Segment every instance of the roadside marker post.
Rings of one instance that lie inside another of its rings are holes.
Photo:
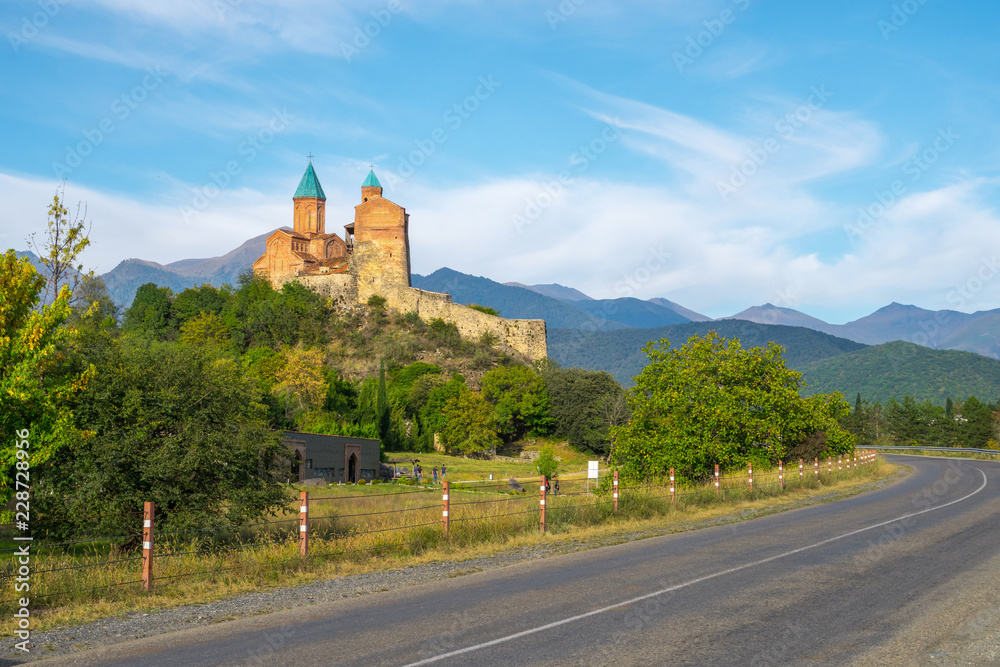
[[[804,470],[803,459],[801,458],[800,457],[799,462],[800,484],[804,481]]]
[[[843,470],[843,455],[839,455],[838,460],[838,472],[842,472]]]
[[[540,479],[540,531],[545,534],[546,528],[546,476],[542,475]]]
[[[670,492],[671,504],[674,505],[675,503],[675,480],[674,469],[672,466],[670,469]]]
[[[616,514],[618,512],[619,490],[619,471],[614,469],[613,476],[613,510]]]
[[[443,503],[442,514],[443,530],[446,537],[449,536],[449,481],[443,481]]]
[[[779,468],[778,472],[779,482],[779,489],[783,491],[783,462],[779,460]]]
[[[715,484],[715,488],[717,496],[720,494],[720,481],[719,464],[715,464],[714,477]]]
[[[148,592],[151,590],[153,581],[153,558],[154,536],[154,525],[155,503],[150,501],[144,503],[142,570],[142,582],[143,590]]]
[[[752,495],[753,492],[753,476],[752,463],[749,463],[748,468],[748,472],[749,490]]]
[[[308,491],[302,491],[300,494],[299,533],[300,555],[304,557],[308,556],[308,509],[309,502],[308,495]]]
[[[832,476],[832,456],[828,456],[828,474]]]
[[[814,464],[815,478],[818,479],[819,477],[819,468],[818,457],[814,457]]]

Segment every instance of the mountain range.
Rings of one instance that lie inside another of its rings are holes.
[[[427,275],[412,274],[413,287],[450,294],[456,303],[488,305],[509,318],[545,319],[549,327],[549,356],[562,365],[607,370],[626,386],[647,362],[641,346],[664,337],[679,345],[693,335],[715,330],[724,336],[740,338],[746,348],[774,341],[784,345],[788,364],[804,373],[811,391],[859,392],[872,400],[907,395],[938,402],[949,396],[958,400],[971,394],[992,399],[1000,395],[1000,323],[1000,309],[968,314],[949,310],[933,311],[894,302],[859,320],[834,325],[795,310],[767,303],[715,320],[662,297],[643,300],[634,298],[596,299],[576,289],[555,283],[534,285],[498,282],[444,268]],[[235,285],[239,276],[263,253],[268,233],[253,238],[221,257],[179,260],[165,265],[141,259],[127,259],[102,276],[113,300],[124,308],[130,304],[139,285],[151,282],[178,291],[205,283]],[[29,252],[18,252],[37,264],[39,259]]]

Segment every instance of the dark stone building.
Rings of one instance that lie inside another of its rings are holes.
[[[292,482],[300,482],[313,478],[321,478],[331,483],[376,479],[379,473],[381,444],[379,439],[361,438],[286,431],[282,441],[292,452]]]

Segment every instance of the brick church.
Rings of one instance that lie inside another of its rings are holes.
[[[326,231],[325,216],[326,197],[310,161],[293,197],[293,229],[279,228],[267,239],[265,253],[253,263],[254,273],[267,278],[277,290],[286,282],[295,281],[330,299],[334,306],[344,309],[367,303],[372,295],[383,296],[388,307],[402,313],[415,313],[426,321],[438,318],[454,323],[463,337],[475,339],[488,332],[501,346],[532,360],[544,358],[547,353],[545,320],[514,320],[491,315],[452,302],[450,295],[411,288],[409,236],[409,216],[404,208],[383,197],[382,187],[372,169],[361,187],[361,203],[355,206],[353,223],[344,225],[344,237]]]

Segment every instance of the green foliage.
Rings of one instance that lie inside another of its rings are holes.
[[[367,301],[367,305],[374,310],[379,311],[384,311],[387,304],[387,300],[383,297],[379,295],[371,295]]]
[[[781,347],[771,342],[766,348],[743,349],[738,340],[725,340],[713,331],[704,337],[694,336],[678,350],[671,350],[667,339],[644,346],[651,362],[637,378],[627,397],[633,416],[627,424],[611,429],[615,440],[611,462],[620,467],[626,479],[638,480],[663,475],[673,466],[682,476],[701,477],[709,475],[718,463],[725,469],[750,463],[769,464],[786,457],[787,451],[818,431],[826,432],[832,453],[847,453],[853,446],[853,437],[842,431],[836,421],[848,408],[839,396],[815,397],[807,401],[799,397],[800,374],[785,367]]]
[[[482,395],[487,402],[494,406],[497,423],[502,437],[508,442],[515,441],[529,434],[541,436],[550,430],[555,421],[549,415],[550,399],[545,390],[545,383],[541,376],[532,369],[522,366],[501,366],[485,374],[482,380]]]
[[[441,438],[445,445],[454,450],[465,453],[473,453],[486,451],[495,452],[496,448],[501,442],[496,433],[495,409],[481,397],[461,384],[456,396],[449,398],[442,411],[444,422]]]
[[[440,318],[435,318],[428,324],[428,339],[432,342],[443,347],[456,351],[461,349],[463,342],[459,333],[457,326],[454,322],[447,322]]]
[[[624,400],[624,391],[611,375],[603,371],[589,371],[577,368],[571,369],[558,368],[555,364],[548,364],[541,372],[551,403],[549,414],[555,422],[552,434],[567,438],[570,446],[576,449],[606,455],[610,447],[609,434],[610,427],[619,425],[627,421],[627,405]]]
[[[87,363],[77,373],[60,369],[60,348],[71,342],[77,333],[63,326],[70,313],[68,288],[63,287],[54,302],[35,311],[45,282],[27,259],[18,259],[14,250],[8,250],[0,259],[0,440],[0,500],[6,504],[13,492],[19,448],[14,445],[16,433],[18,441],[26,440],[31,444],[26,449],[31,470],[40,471],[43,465],[85,436],[74,424],[71,401],[87,384],[94,371]]]
[[[172,302],[172,316],[181,326],[191,319],[199,317],[204,313],[209,313],[217,316],[221,314],[232,295],[231,289],[227,287],[217,288],[208,284],[204,284],[196,288],[188,288],[180,292]]]
[[[77,420],[94,435],[60,457],[54,470],[39,475],[34,506],[51,531],[68,535],[131,535],[144,501],[156,502],[159,527],[168,530],[246,523],[285,507],[285,492],[277,480],[288,468],[288,455],[278,436],[267,428],[266,413],[254,383],[243,375],[237,362],[185,345],[127,338],[114,347],[79,400]]]
[[[495,316],[499,316],[500,312],[494,308],[477,304],[468,304],[468,307],[474,310],[490,315]]]
[[[29,236],[28,243],[43,265],[46,279],[43,303],[48,303],[59,295],[63,287],[67,287],[69,291],[68,300],[71,305],[78,305],[82,296],[79,289],[82,280],[95,278],[92,271],[84,273],[82,264],[78,262],[79,256],[90,244],[89,235],[90,225],[86,220],[86,209],[81,213],[81,205],[77,206],[76,214],[71,217],[64,205],[64,189],[55,194],[49,208],[46,232],[44,242],[38,242],[35,232]]]
[[[559,463],[555,460],[554,449],[551,445],[546,445],[541,448],[539,457],[536,461],[536,467],[540,475],[543,475],[550,479],[558,473]]]
[[[299,344],[312,345],[323,344],[326,339],[326,324],[331,314],[329,306],[323,298],[297,282],[286,283],[279,292],[274,290],[268,281],[248,273],[241,276],[239,286],[232,299],[228,300],[223,309],[222,317],[231,334],[233,340],[241,351],[258,346],[268,346],[276,349]]]
[[[152,283],[146,283],[138,288],[132,304],[124,313],[123,331],[152,339],[162,340],[172,338],[176,328],[176,322],[172,316],[173,292],[167,287],[159,287]]]

